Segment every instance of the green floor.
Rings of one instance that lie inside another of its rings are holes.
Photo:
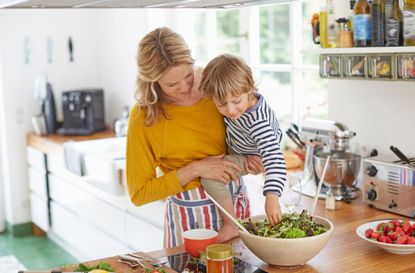
[[[0,233],[0,256],[13,255],[29,270],[35,270],[48,269],[65,265],[76,263],[79,262],[64,250],[46,237],[42,237],[28,236],[15,238],[6,233]]]

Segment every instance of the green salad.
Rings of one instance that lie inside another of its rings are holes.
[[[277,238],[298,238],[314,236],[321,234],[327,231],[327,229],[324,225],[318,224],[313,222],[312,217],[308,214],[306,210],[303,210],[301,214],[296,213],[284,214],[281,221],[276,225],[270,226],[267,220],[257,222],[253,222],[249,219],[248,221],[242,222],[242,224],[247,230],[249,232],[255,235],[266,237]]]

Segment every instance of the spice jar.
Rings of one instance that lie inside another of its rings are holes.
[[[233,253],[231,245],[223,244],[214,244],[207,247],[206,249],[207,269],[207,273],[233,273]]]

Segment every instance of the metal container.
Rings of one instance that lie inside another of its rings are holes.
[[[330,157],[323,183],[327,186],[332,193],[337,196],[341,196],[347,191],[347,187],[351,187],[354,183],[359,172],[361,159],[360,155],[352,153],[345,152],[341,152],[325,153],[326,152],[314,155],[314,168],[316,176],[316,183],[318,183],[322,174],[325,163],[328,156]]]

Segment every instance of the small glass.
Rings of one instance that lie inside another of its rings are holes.
[[[397,57],[397,76],[399,79],[408,80],[415,80],[415,54],[398,54]]]
[[[320,76],[324,78],[336,78],[341,77],[341,56],[339,55],[321,55],[320,58]]]
[[[394,77],[394,55],[384,55],[378,54],[376,55],[369,55],[368,58],[368,78],[377,79],[393,79]]]
[[[343,76],[349,78],[364,78],[366,74],[366,56],[364,55],[345,55],[343,61]]]
[[[280,198],[285,207],[288,209],[289,213],[292,213],[294,210],[299,204],[301,200],[302,193],[301,178],[297,176],[293,175],[289,175],[285,184],[284,187],[281,198]]]

